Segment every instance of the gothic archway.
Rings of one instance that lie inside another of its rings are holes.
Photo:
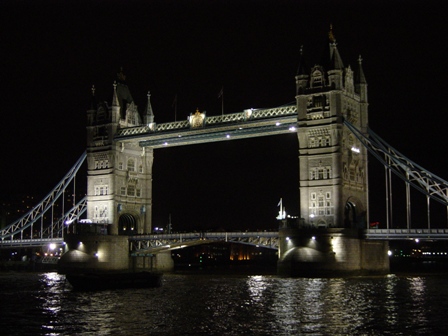
[[[319,219],[317,223],[317,227],[320,228],[327,228],[328,226],[327,222],[323,219]]]
[[[348,198],[345,205],[344,214],[344,227],[349,228],[354,228],[361,229],[366,228],[367,222],[367,210],[364,204],[361,200],[354,196]]]
[[[121,216],[120,214],[118,226],[119,232],[118,230],[119,235],[133,235],[137,234],[138,230],[137,220],[133,215],[129,214],[122,214]]]
[[[348,201],[345,206],[344,217],[344,226],[347,228],[353,228],[357,227],[358,223],[358,218],[356,204],[350,201]]]

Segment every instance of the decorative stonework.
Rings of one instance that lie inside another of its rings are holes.
[[[347,93],[353,94],[354,92],[354,77],[353,71],[352,71],[350,66],[348,66],[347,70],[346,68],[345,82],[344,82]]]
[[[316,88],[325,86],[325,78],[323,68],[320,66],[314,66],[314,67],[311,71],[311,81],[310,85],[312,88]]]
[[[197,109],[195,113],[189,117],[190,127],[193,128],[197,128],[202,127],[204,126],[205,118],[205,113],[202,113]]]

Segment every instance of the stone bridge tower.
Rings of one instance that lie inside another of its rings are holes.
[[[368,186],[367,151],[343,124],[344,118],[366,133],[368,122],[367,84],[364,76],[360,57],[355,71],[350,66],[344,67],[333,34],[330,30],[328,47],[321,63],[309,68],[305,66],[302,50],[300,63],[296,79],[296,98],[298,113],[299,162],[300,172],[300,208],[302,221],[305,225],[326,228],[365,228],[368,220]]]
[[[151,232],[152,194],[152,176],[153,150],[149,148],[141,148],[137,142],[118,142],[113,140],[118,129],[152,123],[154,119],[149,92],[146,109],[142,119],[135,104],[125,81],[125,77],[121,71],[113,88],[112,107],[96,98],[94,88],[92,88],[92,103],[90,108],[87,112],[87,161],[88,167],[87,220],[94,224],[99,224],[96,229],[104,230],[113,235],[131,235]]]
[[[352,274],[383,274],[389,271],[388,248],[387,242],[377,241],[368,241],[363,238],[361,229],[367,228],[368,218],[368,170],[367,151],[343,124],[344,118],[363,132],[367,134],[368,114],[367,84],[363,72],[360,56],[355,71],[350,66],[344,67],[332,31],[330,31],[328,45],[323,61],[310,68],[306,68],[302,51],[296,81],[296,97],[298,120],[300,213],[301,219],[298,225],[284,222],[279,231],[279,250],[278,273],[282,275],[297,276],[332,276]]]

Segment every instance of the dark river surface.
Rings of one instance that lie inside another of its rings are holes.
[[[7,335],[448,335],[448,275],[408,276],[393,275],[373,277],[329,278],[281,278],[273,275],[191,274],[168,274],[164,276],[163,286],[158,288],[113,290],[93,292],[75,292],[65,281],[65,277],[54,272],[42,273],[0,273],[0,335]]]

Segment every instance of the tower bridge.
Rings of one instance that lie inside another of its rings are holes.
[[[344,66],[334,36],[330,34],[326,62],[307,68],[301,51],[296,79],[295,104],[263,109],[247,109],[241,112],[211,116],[198,110],[190,115],[187,120],[156,124],[149,92],[143,113],[139,112],[121,73],[113,86],[111,106],[98,98],[92,88],[91,104],[87,112],[87,150],[74,167],[50,194],[30,213],[1,231],[0,246],[28,246],[50,240],[67,242],[69,249],[64,261],[68,265],[80,264],[107,269],[122,269],[129,266],[129,252],[136,257],[154,252],[166,255],[159,265],[162,269],[169,258],[165,253],[172,249],[213,240],[228,240],[279,248],[279,272],[296,275],[311,264],[319,272],[352,272],[363,271],[384,272],[388,270],[387,241],[395,239],[448,239],[448,230],[431,228],[429,213],[427,227],[417,228],[411,225],[410,210],[407,210],[407,227],[399,230],[391,227],[389,220],[391,203],[387,203],[387,228],[370,229],[368,157],[369,152],[384,165],[388,176],[392,171],[404,181],[408,193],[411,186],[425,194],[428,208],[431,199],[448,206],[448,182],[425,170],[388,145],[368,127],[368,104],[367,85],[360,56],[356,67]],[[289,133],[296,132],[298,140],[300,219],[292,225],[282,218],[278,233],[224,233],[152,235],[152,168],[154,160],[154,149]],[[49,224],[43,224],[43,215],[73,180],[85,158],[87,162],[87,195],[75,208]],[[78,234],[69,223],[79,220],[85,212],[84,226],[92,231],[83,232],[83,248]],[[386,179],[386,190],[391,193],[391,178]],[[39,227],[39,237],[34,237],[35,227]],[[410,206],[410,198],[407,194],[407,205]]]

